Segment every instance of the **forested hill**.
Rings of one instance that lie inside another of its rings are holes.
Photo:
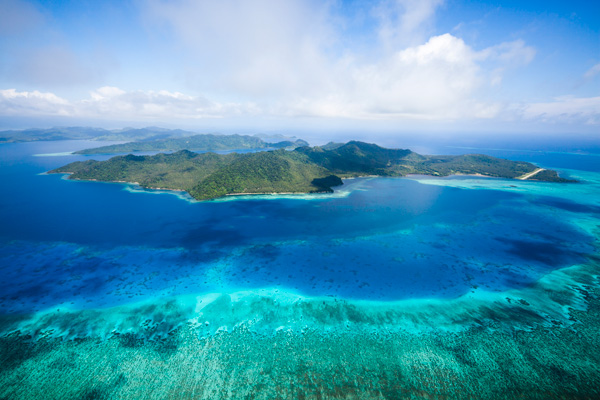
[[[71,179],[119,182],[137,182],[141,187],[184,190],[199,200],[211,199],[231,194],[331,192],[333,186],[342,184],[341,178],[369,175],[384,176],[403,176],[409,174],[420,174],[443,176],[455,174],[479,174],[492,177],[522,178],[537,171],[537,167],[531,163],[506,160],[483,155],[439,156],[423,156],[408,150],[383,148],[374,144],[353,141],[327,150],[320,147],[300,147],[293,151],[279,150],[242,154],[235,153],[223,155],[212,153],[199,154],[184,150],[171,154],[159,154],[152,156],[117,156],[102,162],[92,160],[72,163],[49,172],[54,173],[71,173]],[[554,171],[545,170],[528,178],[554,182],[571,182],[562,178]]]
[[[155,151],[166,152],[172,152],[182,150],[212,151],[255,149],[278,148],[294,148],[308,145],[308,143],[302,140],[297,140],[293,142],[288,140],[275,143],[268,143],[255,136],[239,135],[226,135],[200,134],[178,138],[170,138],[157,140],[132,142],[87,149],[77,151],[76,154],[111,154],[141,152],[151,152]]]

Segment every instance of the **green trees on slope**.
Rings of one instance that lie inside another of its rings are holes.
[[[330,146],[330,151],[317,147],[300,147],[293,151],[280,150],[241,154],[234,153],[223,155],[212,153],[199,154],[184,150],[169,154],[159,154],[152,156],[118,156],[102,162],[92,160],[72,163],[49,172],[56,173],[72,173],[71,179],[137,182],[143,187],[185,190],[198,200],[212,199],[230,194],[257,193],[303,193],[332,191],[331,187],[342,184],[340,177],[352,177],[366,175],[389,176],[402,176],[408,174],[423,174],[441,176],[456,174],[480,174],[493,177],[514,178],[535,170],[536,166],[530,163],[505,160],[484,155],[438,156],[423,156],[408,150],[383,148],[373,144],[352,141],[340,146]],[[566,182],[553,171],[545,170],[535,175],[534,179],[556,182]]]

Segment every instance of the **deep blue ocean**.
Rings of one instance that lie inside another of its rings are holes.
[[[342,299],[387,301],[417,298],[456,298],[477,289],[497,292],[530,286],[550,271],[584,262],[594,251],[595,236],[581,224],[597,224],[600,219],[600,155],[544,151],[448,148],[435,149],[438,154],[481,153],[535,163],[583,181],[572,186],[474,177],[428,178],[361,178],[349,180],[332,195],[244,197],[226,201],[193,202],[185,196],[137,189],[131,185],[70,181],[63,176],[43,173],[76,160],[105,159],[109,156],[79,156],[66,153],[98,144],[84,141],[62,141],[0,144],[0,312],[4,314],[28,313],[65,305],[78,309],[106,307],[166,296],[231,292],[266,288],[292,292],[305,296],[330,296]]]

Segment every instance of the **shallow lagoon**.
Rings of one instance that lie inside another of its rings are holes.
[[[576,155],[560,159],[562,169],[566,158],[572,160],[564,174],[583,180],[578,185],[556,185],[474,177],[386,179],[351,179],[332,196],[253,196],[200,203],[173,195],[145,195],[128,185],[68,181],[57,175],[39,175],[50,169],[84,157],[64,153],[89,146],[89,142],[57,142],[2,145],[0,151],[3,195],[0,201],[0,263],[4,279],[0,286],[0,303],[5,344],[24,346],[20,353],[5,351],[4,382],[10,382],[13,373],[35,370],[80,342],[74,375],[93,367],[82,360],[97,357],[96,351],[109,351],[116,359],[127,352],[123,336],[132,339],[137,356],[149,362],[152,346],[178,344],[162,366],[169,372],[184,348],[224,342],[215,355],[222,364],[237,342],[253,337],[245,351],[249,355],[278,343],[289,348],[306,342],[297,335],[317,335],[304,356],[297,354],[296,361],[321,353],[319,341],[334,346],[337,359],[348,357],[341,343],[362,343],[365,360],[388,377],[388,384],[372,380],[361,385],[394,385],[406,385],[406,377],[392,380],[393,371],[377,363],[386,358],[391,366],[407,356],[422,357],[401,343],[422,347],[429,343],[441,360],[448,355],[440,351],[448,340],[467,340],[460,336],[445,336],[438,344],[436,335],[483,335],[487,332],[504,335],[518,331],[539,333],[539,329],[598,332],[598,326],[579,327],[574,312],[587,310],[598,281],[598,228],[600,213],[600,174],[589,167],[588,157],[578,165]],[[98,389],[107,396],[119,397],[119,390],[132,390],[134,376],[123,371],[123,359],[115,368],[128,379],[113,388],[101,388],[97,381],[76,388],[80,391]],[[207,374],[201,385],[242,389],[243,379],[221,384]],[[393,353],[384,355],[378,335],[396,335],[386,352],[394,348],[399,358],[393,362]],[[598,379],[597,363],[572,377],[581,386],[583,372],[593,381]],[[454,353],[445,361],[463,369],[464,362]],[[288,379],[283,371],[274,370],[263,379]],[[325,384],[306,383],[317,393],[327,393]],[[237,368],[248,376],[256,372],[246,363]],[[50,353],[38,353],[44,341],[52,344]],[[490,368],[489,364],[472,361],[470,368]],[[11,389],[5,393],[26,397],[27,392]],[[538,155],[549,168],[552,160],[545,153]],[[418,379],[420,390],[435,390]],[[568,355],[570,343],[562,343],[561,351]],[[56,377],[46,376],[46,384],[55,384]],[[267,388],[254,394],[269,398]],[[349,385],[348,392],[357,395],[357,386]],[[595,359],[577,359],[586,366]],[[198,384],[197,375],[185,378]],[[535,163],[535,154],[523,154]]]

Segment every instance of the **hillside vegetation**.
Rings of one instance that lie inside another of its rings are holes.
[[[212,151],[241,150],[250,149],[283,148],[294,148],[308,145],[308,143],[302,140],[297,140],[294,142],[288,140],[275,143],[271,143],[265,142],[258,137],[243,135],[223,135],[202,134],[178,138],[171,138],[155,140],[148,140],[112,145],[86,149],[75,152],[77,154],[111,154],[141,152],[152,152],[156,151],[165,152],[173,152],[181,150]]]
[[[454,174],[479,174],[492,177],[517,178],[538,168],[531,163],[506,160],[484,155],[434,156],[423,156],[406,149],[388,149],[372,144],[352,141],[340,146],[334,146],[329,150],[318,147],[300,147],[293,151],[279,150],[242,154],[234,153],[223,155],[212,153],[197,154],[188,150],[183,150],[170,154],[159,154],[152,156],[117,156],[102,162],[92,160],[72,163],[49,172],[54,173],[71,173],[71,179],[117,182],[137,182],[141,187],[185,190],[198,200],[212,199],[231,194],[331,192],[333,187],[342,184],[341,178],[369,175],[384,176],[403,176],[409,174],[422,174],[438,176],[446,176]],[[554,171],[546,170],[535,175],[535,179],[556,182],[571,182],[562,178]]]

